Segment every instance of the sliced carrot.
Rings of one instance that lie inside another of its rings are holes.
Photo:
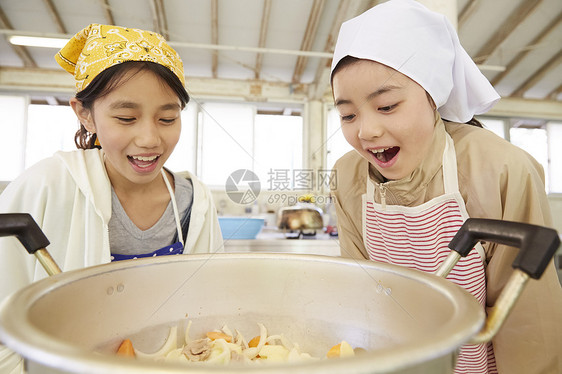
[[[211,331],[212,332],[207,332],[207,337],[212,340],[223,339],[227,342],[232,342],[232,336],[226,334],[221,332]]]
[[[248,346],[251,347],[257,347],[259,345],[260,339],[260,335],[256,336],[252,339],[249,341]]]
[[[117,351],[117,355],[131,357],[135,357],[135,353],[131,340],[127,339],[125,339],[121,344],[118,349]]]
[[[326,355],[327,358],[338,358],[340,357],[341,347],[341,343],[334,346],[330,349]]]

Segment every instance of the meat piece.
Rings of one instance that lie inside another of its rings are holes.
[[[203,338],[205,339],[200,339],[191,341],[183,347],[182,353],[191,361],[202,361],[206,360],[209,356],[211,351],[211,348],[209,343],[209,339]]]

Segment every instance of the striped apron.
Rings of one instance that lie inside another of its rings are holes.
[[[363,197],[363,238],[370,260],[403,266],[431,273],[435,272],[451,250],[447,246],[468,216],[464,202],[458,188],[456,157],[452,138],[446,133],[446,143],[443,155],[443,164],[444,194],[417,207],[406,207],[398,205],[386,205],[386,187],[384,183],[378,185],[381,196],[381,204],[374,203],[375,185],[368,176],[366,193]],[[484,262],[485,254],[481,244],[466,257],[461,259],[447,277],[447,279],[461,286],[474,295],[484,309],[486,298],[486,286]],[[461,347],[457,364],[455,370],[455,374],[497,373],[492,342],[478,345],[466,345]]]

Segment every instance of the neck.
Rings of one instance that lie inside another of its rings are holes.
[[[110,164],[109,165],[106,159],[106,170],[112,186],[117,195],[121,198],[126,196],[130,197],[151,195],[152,196],[157,196],[162,194],[169,195],[169,193],[160,171],[152,180],[145,183],[136,183],[125,178],[115,171]],[[172,175],[164,170],[172,187],[174,186]]]

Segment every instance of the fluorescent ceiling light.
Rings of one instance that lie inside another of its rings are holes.
[[[8,39],[11,44],[25,46],[39,47],[54,48],[59,49],[65,46],[69,39],[57,38],[38,37],[20,36],[15,35],[8,38]]]

